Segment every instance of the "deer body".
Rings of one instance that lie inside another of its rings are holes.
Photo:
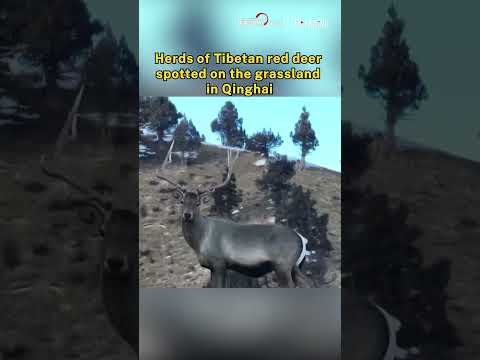
[[[281,225],[238,224],[228,220],[199,216],[192,221],[182,220],[182,226],[184,237],[197,254],[201,265],[208,267],[223,261],[226,267],[233,265],[238,266],[253,267],[268,263],[281,266],[283,262],[296,264],[302,250],[302,241],[294,231]],[[279,261],[279,256],[283,253],[287,254]]]

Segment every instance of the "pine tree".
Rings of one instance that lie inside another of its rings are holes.
[[[92,20],[85,2],[81,0],[64,1],[60,0],[47,0],[45,1],[28,1],[29,8],[28,13],[33,14],[30,21],[21,31],[19,37],[21,41],[27,45],[26,57],[36,65],[41,65],[45,74],[47,85],[46,90],[57,90],[57,80],[60,74],[60,63],[71,62],[84,55],[86,49],[91,48],[93,36],[101,32],[104,27],[96,20]]]
[[[231,176],[230,182],[224,187],[217,190],[213,193],[214,202],[210,209],[210,213],[220,216],[225,216],[232,219],[232,211],[239,206],[242,201],[242,191],[237,188],[235,175],[234,172]],[[223,176],[223,181],[225,180],[228,174],[228,169],[227,167]]]
[[[211,126],[212,132],[219,134],[223,145],[227,146],[243,148],[247,137],[244,129],[243,128],[243,119],[238,117],[238,111],[232,102],[227,101],[219,113],[217,118],[212,121]]]
[[[117,97],[117,82],[119,74],[118,69],[115,65],[118,53],[118,43],[109,25],[106,25],[101,38],[93,49],[86,63],[86,76],[87,86],[91,89],[90,93],[95,94],[94,99],[97,108],[104,113],[116,111],[119,103]]]
[[[140,109],[139,114],[141,123],[145,124],[153,130],[157,132],[160,142],[163,142],[164,133],[178,124],[178,120],[182,117],[181,113],[177,112],[176,106],[166,97],[142,97],[140,101]]]
[[[298,121],[295,126],[294,132],[291,132],[290,135],[294,144],[300,146],[301,152],[301,168],[303,169],[305,165],[305,156],[313,150],[319,145],[318,140],[309,120],[310,113],[303,106],[302,112]]]
[[[381,37],[371,49],[370,60],[370,68],[368,72],[362,64],[359,69],[359,78],[363,80],[365,89],[368,95],[381,101],[386,111],[385,134],[385,150],[390,153],[395,147],[395,126],[399,119],[406,115],[408,110],[417,110],[422,102],[428,98],[427,91],[420,77],[417,64],[410,57],[409,48],[402,36],[405,26],[404,22],[398,15],[395,8],[392,4],[388,10],[389,19],[385,23]]]
[[[270,153],[273,148],[280,146],[283,142],[279,134],[275,135],[270,128],[267,132],[265,128],[260,132],[258,132],[246,139],[246,149],[252,151],[256,151],[260,152],[268,159]]]
[[[139,83],[138,66],[135,56],[129,48],[124,36],[122,34],[118,46],[118,71],[120,79],[119,86],[119,95],[120,99],[123,99],[122,104],[126,103],[125,106],[129,112],[131,107],[136,109],[138,105],[138,85]]]
[[[333,248],[327,237],[328,214],[319,216],[315,207],[316,201],[312,199],[310,190],[304,190],[302,186],[298,185],[291,185],[286,204],[276,204],[275,209],[275,214],[276,222],[286,224],[291,228],[297,231],[311,241],[315,242],[319,248],[328,251]]]
[[[295,162],[288,160],[286,156],[277,156],[273,161],[269,162],[267,172],[259,179],[256,182],[258,188],[263,191],[267,191],[269,198],[273,200],[274,204],[278,207],[284,206],[288,197],[288,193],[291,187],[290,180],[295,174]]]
[[[186,152],[196,151],[200,148],[202,137],[199,133],[194,125],[191,120],[187,120],[184,114],[183,118],[180,122],[176,128],[174,133],[175,145],[175,149],[182,152],[182,165],[186,165]]]
[[[372,298],[375,302],[390,310],[392,314],[401,319],[405,332],[403,342],[406,347],[416,346],[421,348],[423,343],[427,343],[438,349],[439,355],[449,347],[453,347],[459,345],[457,335],[448,320],[446,312],[447,290],[450,274],[450,262],[446,259],[441,259],[426,268],[421,253],[415,244],[421,233],[418,228],[408,223],[409,210],[406,204],[392,205],[388,196],[383,194],[375,194],[370,190],[357,190],[347,189],[342,199],[342,221],[347,224],[342,239],[342,273],[349,275],[342,280],[342,287],[349,287],[361,295]],[[441,358],[436,355],[431,358]]]

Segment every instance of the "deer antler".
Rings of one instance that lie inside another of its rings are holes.
[[[215,184],[211,185],[207,191],[211,193],[225,186],[230,182],[233,171],[233,167],[239,156],[239,151],[238,149],[235,156],[232,161],[232,150],[228,148],[227,153],[227,166],[228,170],[227,175],[225,179],[222,183],[218,184]]]
[[[169,178],[159,174],[158,169],[156,172],[157,179],[158,178],[167,182],[174,186],[176,191],[180,193],[182,196],[186,191],[185,187],[179,184],[173,180]],[[173,139],[166,156],[162,164],[161,170],[163,171],[165,169],[169,155],[170,155],[174,145],[175,139]]]
[[[107,209],[106,205],[98,195],[87,187],[82,185],[58,170],[51,168],[46,165],[47,159],[46,155],[42,154],[40,162],[40,166],[43,172],[48,176],[61,181],[69,185],[88,197],[87,202],[91,204],[100,214],[105,220]],[[73,105],[68,115],[65,123],[56,142],[54,155],[52,160],[58,159],[67,141],[68,134],[74,118],[77,114],[78,109],[84,90],[84,85],[82,84],[76,97]]]

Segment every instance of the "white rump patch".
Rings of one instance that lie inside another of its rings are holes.
[[[387,322],[389,331],[389,344],[387,350],[383,359],[386,360],[405,359],[410,352],[398,346],[397,341],[397,333],[402,326],[399,320],[392,316],[379,306],[375,304],[376,307],[378,308],[385,318]]]
[[[295,233],[301,238],[302,242],[302,251],[296,263],[296,266],[298,266],[301,264],[305,257],[307,253],[306,246],[308,242],[308,240],[300,234],[297,232]]]
[[[259,167],[264,166],[266,166],[266,159],[261,159],[257,160],[254,164],[254,165]]]

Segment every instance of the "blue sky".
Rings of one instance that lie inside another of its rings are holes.
[[[478,12],[480,3],[469,2],[469,6],[458,7],[454,2],[443,2],[395,1],[399,16],[405,20],[405,38],[409,46],[412,59],[418,64],[420,75],[427,88],[429,99],[423,103],[418,111],[412,112],[409,118],[400,120],[396,128],[397,136],[425,145],[480,162],[480,123],[478,119],[478,108],[480,72],[471,70],[477,68],[480,61],[480,51],[478,46],[472,46],[475,36],[470,25],[477,23]],[[387,18],[387,11],[390,1],[372,0],[367,2],[351,1],[348,6],[349,10],[342,14],[343,31],[342,48],[342,84],[344,88],[342,118],[353,122],[360,127],[384,130],[385,112],[377,100],[368,97],[358,76],[358,68],[360,64],[369,65],[370,49],[378,39]],[[462,21],[449,22],[451,16]],[[450,39],[445,41],[439,39]]]
[[[299,158],[299,149],[293,144],[289,135],[300,115],[304,105],[310,113],[310,120],[318,138],[319,144],[315,151],[307,156],[307,162],[313,163],[335,171],[341,171],[341,102],[339,97],[253,97],[249,98],[241,97],[169,97],[176,106],[178,111],[186,114],[187,118],[192,120],[200,133],[206,136],[207,143],[220,143],[218,136],[211,132],[210,125],[211,121],[216,118],[222,106],[228,101],[232,101],[238,110],[239,117],[243,117],[243,125],[249,135],[264,128],[271,128],[275,133],[279,133],[284,141],[283,145],[273,150],[293,158]]]

